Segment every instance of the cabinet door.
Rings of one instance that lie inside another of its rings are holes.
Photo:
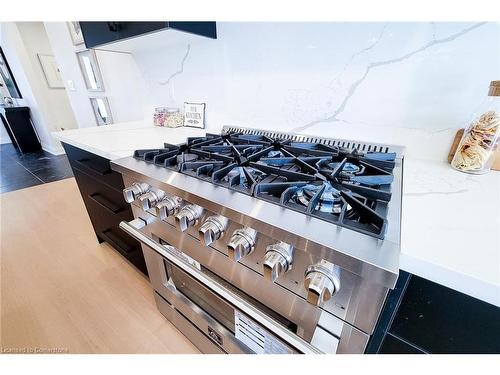
[[[167,22],[110,22],[80,22],[81,28],[87,49],[124,39],[159,30],[167,27]]]
[[[121,38],[123,39],[132,37],[152,32],[157,31],[163,29],[167,27],[167,22],[120,22],[121,30]]]
[[[121,39],[120,26],[121,22],[80,22],[80,25],[84,39],[86,47],[90,48],[115,41]]]
[[[191,33],[211,38],[216,39],[217,35],[216,34],[216,22],[183,22],[172,21],[167,23],[170,28]]]
[[[87,48],[94,48],[106,44],[168,28],[191,33],[216,39],[216,22],[168,22],[164,21],[160,22],[110,22],[79,22]]]

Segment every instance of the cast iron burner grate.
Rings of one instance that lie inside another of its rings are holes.
[[[188,138],[185,143],[178,145],[165,144],[161,149],[138,150],[133,153],[135,158],[183,173],[245,194],[250,195],[371,236],[382,239],[386,230],[388,205],[391,198],[391,187],[394,177],[392,173],[395,166],[396,153],[379,151],[364,151],[341,146],[308,141],[302,142],[292,141],[291,137],[285,135],[272,137],[264,135],[230,132],[222,134],[208,134],[204,137]]]

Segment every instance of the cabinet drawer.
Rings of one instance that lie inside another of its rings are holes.
[[[112,170],[108,159],[99,156],[89,152],[67,144],[63,143],[63,145],[73,170],[77,169],[116,189],[121,191],[124,187],[121,174]]]
[[[74,174],[83,199],[96,233],[100,232],[118,224],[122,220],[132,220],[133,215],[129,205],[125,202],[121,193],[114,189],[98,181],[78,170],[74,170]]]
[[[141,251],[140,244],[132,240],[132,238],[125,233],[117,226],[113,226],[102,231],[98,233],[101,237],[104,240],[110,244],[117,249],[120,253],[126,257],[131,255],[136,252]]]
[[[86,199],[91,199],[95,201],[111,211],[117,213],[130,207],[124,200],[122,191],[113,188],[78,169],[74,169],[74,175],[83,198]]]
[[[142,249],[139,242],[129,236],[117,226],[113,226],[96,234],[119,252],[124,257],[148,277],[147,268],[142,251]]]
[[[75,147],[63,143],[74,173],[75,178],[95,232],[99,239],[108,243],[130,262],[136,266],[143,274],[148,275],[140,243],[119,228],[119,222],[133,220],[133,215],[130,205],[125,202],[122,191],[123,187],[123,182],[121,174],[111,171],[109,161],[106,159]]]

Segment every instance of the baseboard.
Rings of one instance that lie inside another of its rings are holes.
[[[61,147],[63,146],[55,147],[51,145],[45,144],[41,144],[43,150],[51,154],[56,155],[61,155],[65,154],[65,150]],[[0,144],[6,144],[11,143],[11,141],[9,137],[0,137]]]
[[[65,154],[64,149],[61,147],[63,146],[55,147],[51,145],[45,144],[42,143],[42,149],[47,152],[54,155],[61,155]]]

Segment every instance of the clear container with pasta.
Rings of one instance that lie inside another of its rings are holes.
[[[463,172],[475,174],[482,174],[489,171],[494,159],[494,155],[500,140],[500,81],[491,81],[488,96],[474,115],[471,123],[465,131],[454,156],[451,163],[452,167]]]
[[[167,108],[165,118],[165,126],[167,127],[174,128],[183,126],[184,122],[184,117],[183,115],[178,108]]]

